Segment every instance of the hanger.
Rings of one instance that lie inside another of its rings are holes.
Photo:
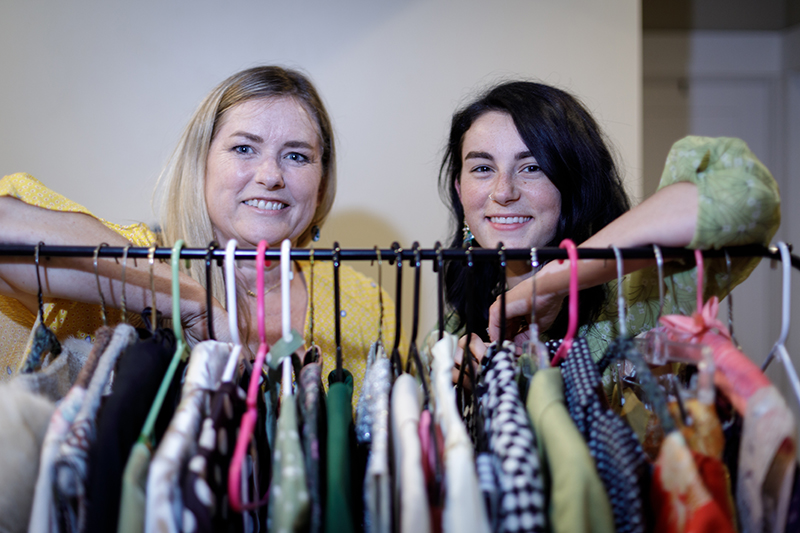
[[[437,274],[437,308],[438,330],[438,340],[441,340],[444,336],[445,325],[444,322],[444,263],[442,245],[440,241],[436,241],[434,248],[436,256],[436,259],[434,263],[434,270]]]
[[[155,333],[158,327],[158,320],[156,304],[156,296],[155,285],[154,268],[155,254],[157,247],[154,243],[148,250],[148,256],[150,280],[151,298],[151,304],[150,308],[151,312],[150,323],[150,327],[151,333]]]
[[[242,418],[239,432],[230,465],[228,480],[229,503],[234,511],[238,512],[259,507],[267,502],[269,497],[269,492],[259,501],[249,504],[243,504],[241,496],[241,477],[244,460],[254,429],[258,417],[257,406],[261,372],[269,347],[266,339],[264,301],[264,269],[270,263],[265,260],[265,255],[268,245],[265,240],[261,240],[257,246],[256,259],[256,273],[257,311],[259,346],[253,366],[248,387],[246,400],[247,410]]]
[[[383,346],[383,328],[384,306],[382,295],[382,262],[381,251],[377,245],[374,248],[377,256],[378,268],[378,289],[379,311],[378,334],[378,339],[376,342],[378,346]]]
[[[155,424],[167,393],[180,362],[188,359],[189,350],[183,333],[180,316],[180,282],[179,275],[180,253],[185,244],[183,240],[178,240],[172,248],[171,259],[172,272],[173,328],[177,342],[175,351],[148,414],[138,440],[152,450],[155,449],[154,432]],[[155,246],[151,249],[154,253]],[[155,316],[155,306],[153,312]]]
[[[394,377],[399,376],[402,371],[402,363],[398,348],[399,347],[401,332],[401,316],[402,294],[402,247],[395,241],[392,245],[395,255],[395,260],[397,265],[396,286],[395,311],[396,315],[395,333],[394,344],[391,355],[391,361],[392,373]]]
[[[501,349],[505,340],[506,330],[506,285],[507,281],[506,272],[507,263],[506,259],[505,248],[502,242],[499,242],[497,247],[499,255],[500,273],[500,279],[499,283],[501,290],[500,298],[501,302],[500,309],[500,333],[497,345]]]
[[[219,248],[219,242],[212,240],[209,244],[207,250],[205,261],[206,289],[206,298],[207,320],[208,333],[211,340],[216,340],[213,323],[212,310],[212,284],[211,267],[213,250]]]
[[[531,247],[532,288],[531,311],[529,325],[529,340],[523,344],[523,354],[539,369],[550,368],[550,358],[548,348],[539,340],[539,330],[536,321],[536,273],[538,272],[540,264],[538,260],[537,247]]]
[[[412,249],[414,256],[414,266],[415,270],[414,281],[414,294],[412,331],[405,371],[409,372],[412,361],[414,362],[422,385],[423,393],[423,409],[429,408],[430,402],[430,395],[425,377],[425,370],[423,366],[419,352],[416,345],[416,339],[418,330],[419,314],[420,273],[421,269],[421,261],[418,241],[412,244]]]
[[[334,283],[335,332],[336,354],[336,382],[344,382],[343,363],[343,357],[341,343],[341,326],[340,295],[339,270],[340,262],[340,248],[338,242],[334,242],[333,257]]]
[[[98,269],[98,257],[100,249],[104,246],[110,246],[106,243],[100,243],[94,251],[93,258],[93,263],[99,297],[100,297],[101,307],[101,315],[103,323],[103,326],[107,326],[107,318],[105,302],[104,296],[101,287]]]
[[[234,378],[242,348],[239,332],[235,271],[235,255],[238,242],[234,239],[230,239],[226,245],[225,256],[226,305],[227,309],[230,334],[233,341],[233,346],[224,370],[221,382],[231,382]]]
[[[788,336],[790,326],[791,310],[791,256],[788,245],[782,241],[777,244],[780,251],[783,271],[782,304],[782,321],[781,330],[779,338],[762,366],[762,371],[765,371],[768,366],[776,356],[786,369],[796,399],[800,404],[800,380],[792,363],[791,358],[785,346],[785,342]]]
[[[574,242],[569,239],[564,239],[559,246],[561,248],[566,248],[570,263],[569,307],[569,316],[568,329],[565,337],[551,362],[552,366],[560,364],[569,352],[575,334],[577,330],[578,314],[578,283],[577,250]],[[558,261],[563,264],[563,259]]]
[[[121,320],[123,323],[127,323],[127,316],[126,293],[126,270],[128,253],[132,245],[127,243],[123,250],[122,262],[121,285]]]
[[[290,255],[291,247],[291,241],[288,239],[283,239],[281,247],[280,265],[281,271],[281,286],[282,304],[281,308],[282,324],[282,336],[281,340],[286,343],[291,343],[296,337],[302,345],[301,336],[291,328],[291,281],[293,277]],[[292,395],[292,360],[291,355],[295,350],[291,350],[282,357],[282,371],[281,394],[284,399]],[[271,351],[275,352],[276,346],[274,345]],[[277,355],[273,353],[272,355],[273,359]]]
[[[315,363],[320,360],[320,352],[319,348],[314,341],[314,318],[315,314],[314,299],[314,249],[312,245],[309,251],[310,264],[309,297],[309,321],[310,345],[305,354],[303,364]]]
[[[464,389],[463,382],[465,374],[468,374],[473,392],[477,382],[477,377],[474,369],[471,363],[473,358],[470,347],[471,338],[474,334],[474,321],[472,318],[472,312],[474,305],[473,298],[469,297],[470,292],[468,292],[466,304],[467,315],[466,326],[466,334],[467,340],[459,370],[456,386],[457,393],[461,390],[461,394],[457,394],[457,400],[462,398]],[[467,287],[473,287],[475,283],[474,278],[474,268],[473,249],[470,245],[465,252],[467,263]]]
[[[48,352],[56,356],[61,353],[61,346],[55,334],[46,325],[44,321],[43,304],[43,293],[39,269],[39,257],[40,247],[45,244],[40,241],[35,247],[34,259],[36,270],[37,283],[38,313],[36,321],[37,325],[33,333],[33,342],[29,351],[23,359],[18,368],[18,373],[31,373],[41,366],[45,356]]]

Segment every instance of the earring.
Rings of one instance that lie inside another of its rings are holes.
[[[320,230],[319,226],[315,225],[312,228],[312,240],[315,242],[319,241],[320,237]]]
[[[475,238],[468,225],[465,220],[462,230],[463,236],[463,247],[466,248],[474,245],[475,241]]]

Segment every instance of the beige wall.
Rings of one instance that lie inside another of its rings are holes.
[[[496,2],[401,1],[396,2],[340,1],[270,2],[260,1],[110,2],[83,0],[68,3],[12,0],[0,7],[0,172],[28,171],[61,193],[115,222],[154,220],[148,204],[155,179],[193,108],[212,86],[234,71],[265,62],[303,68],[315,81],[329,107],[338,136],[340,185],[336,204],[323,233],[323,245],[337,240],[345,247],[387,247],[395,240],[408,247],[416,239],[426,248],[447,237],[447,214],[437,194],[436,179],[441,150],[452,110],[488,83],[511,77],[536,78],[577,93],[596,115],[619,151],[630,189],[639,195],[641,119],[640,6],[635,0],[503,0]],[[427,267],[422,294],[430,294],[422,314],[423,331],[433,322],[433,277]]]

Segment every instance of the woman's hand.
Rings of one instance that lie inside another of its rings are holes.
[[[470,351],[472,355],[472,359],[471,363],[474,371],[473,375],[477,375],[479,370],[480,363],[486,354],[488,345],[482,341],[480,337],[473,334],[470,343]],[[457,383],[460,370],[460,366],[463,362],[465,349],[467,344],[467,336],[463,335],[459,340],[454,358],[455,364],[452,373],[452,377],[453,383]],[[463,382],[464,386],[467,390],[471,390],[472,386],[469,377],[468,369],[464,369],[465,377]]]
[[[563,266],[551,263],[543,268],[536,276],[536,303],[535,318],[540,331],[544,332],[553,324],[561,308],[568,291],[568,277],[567,283],[563,283]],[[507,329],[505,338],[514,338],[516,343],[527,338],[527,329],[521,332],[519,327],[521,323],[528,323],[532,307],[532,295],[534,279],[530,277],[506,292],[506,315]],[[501,301],[499,296],[489,309],[489,324],[488,328],[490,339],[495,342],[500,336],[500,319]]]

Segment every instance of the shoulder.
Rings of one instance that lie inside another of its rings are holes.
[[[113,223],[96,216],[85,207],[71,200],[47,187],[40,181],[28,173],[17,173],[3,177],[0,181],[0,196],[11,196],[30,205],[54,211],[78,213],[85,214],[96,219],[131,242],[134,246],[146,246],[155,242],[155,234],[143,223],[128,225],[122,225]]]

